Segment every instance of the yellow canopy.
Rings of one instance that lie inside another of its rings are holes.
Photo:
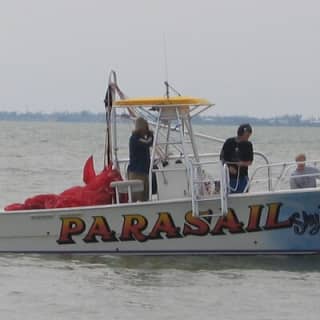
[[[214,105],[205,99],[193,97],[183,96],[176,96],[174,97],[146,97],[118,100],[114,102],[114,106],[132,107],[155,106],[207,106]]]

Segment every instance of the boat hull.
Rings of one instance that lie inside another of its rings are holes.
[[[129,255],[184,255],[194,254],[198,255],[221,254],[227,255],[256,254],[316,254],[320,252],[320,190],[307,190],[260,194],[249,194],[233,195],[229,197],[227,215],[220,217],[220,198],[200,202],[200,217],[193,217],[191,210],[191,200],[187,199],[94,207],[0,213],[0,252],[33,253],[75,253]]]

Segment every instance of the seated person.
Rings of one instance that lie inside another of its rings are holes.
[[[317,186],[316,181],[316,179],[320,179],[320,170],[314,167],[308,166],[305,165],[306,158],[305,154],[298,154],[295,159],[297,163],[297,167],[295,171],[291,174],[290,181],[290,185],[291,189],[308,188],[313,188]]]

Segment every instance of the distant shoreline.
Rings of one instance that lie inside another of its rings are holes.
[[[218,115],[216,116],[199,116],[193,119],[195,124],[210,125],[210,124],[221,125],[238,125],[241,123],[249,123],[256,126],[275,126],[304,127],[309,126],[316,127],[320,127],[320,119],[302,119],[302,115],[287,115],[269,118],[261,118],[245,116],[222,116]],[[27,112],[23,113],[2,111],[0,113],[0,121],[24,121],[47,122],[60,122],[83,123],[92,123],[94,122],[101,123],[105,122],[105,113],[93,113],[88,111],[74,112],[56,112],[52,113],[32,112]],[[128,121],[128,116],[126,114],[119,116],[119,120],[124,121]]]

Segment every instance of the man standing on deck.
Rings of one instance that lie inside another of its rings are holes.
[[[252,164],[253,160],[253,148],[252,143],[248,141],[252,133],[252,127],[248,124],[243,124],[239,126],[236,137],[232,137],[227,139],[224,144],[221,151],[220,156],[220,160],[228,165],[229,170],[230,182],[230,193],[240,193],[245,191],[249,180],[248,177],[248,166]]]

